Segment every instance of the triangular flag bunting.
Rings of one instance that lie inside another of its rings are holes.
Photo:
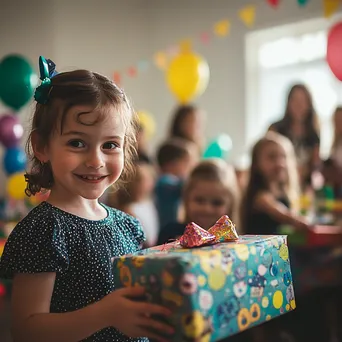
[[[230,22],[227,20],[223,20],[218,22],[214,25],[214,33],[218,36],[219,36],[223,37],[228,35],[229,34],[230,26]]]
[[[276,8],[279,6],[280,0],[267,0],[267,2],[271,7]]]
[[[167,57],[165,53],[161,51],[162,52],[157,52],[154,56],[154,62],[156,66],[160,69],[165,69],[167,65],[168,62]]]
[[[147,70],[149,66],[149,62],[146,60],[141,60],[140,62],[139,60],[137,67],[140,72],[144,72],[147,71]]]
[[[309,1],[310,0],[297,0],[299,6],[304,7]]]
[[[323,0],[323,4],[324,14],[325,18],[330,18],[333,14],[337,12],[340,4],[341,4],[341,0]]]
[[[247,27],[251,27],[254,25],[255,19],[255,11],[256,9],[254,5],[250,5],[245,7],[239,11],[239,16],[242,21]]]
[[[169,47],[168,46],[167,53],[170,57],[172,57],[176,56],[179,52],[179,46],[175,45],[173,45]]]
[[[121,83],[121,74],[118,72],[114,72],[113,75],[113,80],[115,84],[119,86]]]
[[[204,32],[200,34],[200,39],[203,44],[208,44],[210,40],[210,35],[206,32]]]
[[[127,72],[130,77],[134,77],[137,76],[137,70],[136,68],[132,66],[133,67],[129,67],[127,71]]]

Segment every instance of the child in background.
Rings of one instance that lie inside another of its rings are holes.
[[[138,119],[136,133],[137,145],[137,149],[138,157],[139,161],[147,163],[152,164],[152,161],[149,155],[148,150],[147,141],[146,130],[142,124],[141,124]]]
[[[291,204],[298,203],[299,190],[294,151],[291,142],[286,138],[275,132],[268,132],[265,136],[256,143],[253,149],[249,180],[242,203],[242,213],[241,217],[243,230],[248,234],[276,234],[278,227],[282,224],[289,224],[299,229],[305,229],[309,227],[304,218],[297,215],[291,210]]]
[[[329,158],[322,163],[322,173],[325,181],[325,185],[330,185],[334,190],[335,198],[340,199],[342,198],[342,107],[337,107],[333,116],[334,130],[334,136],[331,151]]]
[[[199,154],[203,147],[203,139],[204,135],[203,128],[203,114],[198,108],[193,105],[184,105],[177,108],[173,115],[170,132],[170,138],[179,138],[187,140],[196,144],[198,148],[198,152]]]
[[[235,173],[234,168],[221,159],[209,159],[200,162],[192,171],[184,187],[183,198],[185,213],[185,220],[180,223],[174,222],[166,226],[159,236],[158,244],[163,244],[182,235],[186,226],[190,222],[194,222],[205,229],[209,229],[222,215],[228,215],[239,229],[238,215],[239,197],[239,190]]]
[[[179,138],[173,138],[163,143],[159,148],[157,152],[157,160],[160,172],[160,176],[155,185],[155,202],[158,213],[160,230],[163,230],[166,225],[177,220],[180,207],[183,184],[186,178],[197,161],[196,154],[196,148],[193,143]]]
[[[139,161],[136,165],[136,170],[132,180],[116,191],[110,193],[109,198],[108,205],[116,208],[138,219],[142,225],[146,236],[146,240],[144,244],[145,247],[155,246],[158,236],[159,230],[158,215],[152,197],[154,185],[154,173],[151,165],[145,162]]]
[[[133,124],[133,114],[124,92],[104,76],[84,69],[52,75],[45,59],[40,57],[40,68],[42,83],[35,92],[36,106],[29,141],[32,168],[26,175],[28,195],[34,195],[42,189],[51,189],[48,200],[38,205],[16,226],[8,239],[0,263],[0,278],[13,278],[12,297],[12,309],[13,341],[47,341],[51,342],[70,341],[149,341],[144,336],[165,341],[161,336],[174,331],[168,325],[154,319],[154,315],[168,316],[170,312],[166,308],[143,301],[144,289],[140,287],[115,288],[111,259],[136,251],[144,240],[144,234],[138,221],[127,214],[99,203],[98,199],[107,188],[127,178],[132,167],[131,163],[135,142],[135,134]]]

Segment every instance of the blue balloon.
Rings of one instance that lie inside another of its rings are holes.
[[[9,175],[14,174],[14,173],[24,171],[26,167],[27,159],[25,152],[19,147],[12,147],[14,148],[10,148],[5,151],[3,163],[5,172]]]

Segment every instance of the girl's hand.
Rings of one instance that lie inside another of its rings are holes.
[[[151,317],[155,315],[163,317],[167,317],[171,315],[170,311],[164,307],[158,305],[145,302],[140,299],[144,297],[145,292],[144,288],[138,287],[129,287],[117,290],[106,296],[102,301],[104,316],[108,326],[112,326],[126,335],[130,337],[147,337],[154,340],[164,342],[168,341],[165,335],[174,333],[174,329],[167,324],[153,318]]]

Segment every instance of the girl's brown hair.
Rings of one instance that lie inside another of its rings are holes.
[[[334,153],[338,145],[341,143],[342,139],[342,138],[337,131],[335,124],[334,127],[334,135],[332,144],[331,149],[330,155],[332,156]],[[342,113],[342,106],[338,106],[335,110],[333,115],[333,119],[335,120],[337,115],[341,115]]]
[[[231,206],[227,210],[227,214],[239,229],[239,215],[238,215],[240,195],[239,188],[234,168],[221,159],[208,159],[200,162],[192,171],[184,187],[183,194],[183,200],[186,204],[190,193],[197,183],[203,181],[219,182],[226,191],[230,199]],[[185,221],[188,222],[189,220],[185,212]]]
[[[193,105],[182,105],[177,108],[174,113],[171,125],[170,133],[170,137],[177,137],[189,140],[189,137],[185,136],[182,125],[185,118],[190,115],[197,111],[197,107]]]
[[[282,134],[286,133],[285,136],[290,136],[291,127],[293,120],[292,113],[291,113],[289,104],[294,93],[299,90],[303,92],[307,98],[308,104],[308,109],[305,121],[306,132],[306,136],[319,135],[319,127],[317,115],[314,107],[311,94],[307,87],[303,84],[296,84],[291,87],[288,93],[286,107],[285,111],[284,116],[280,122],[281,130],[282,130]]]
[[[293,145],[289,139],[278,133],[270,131],[253,146],[252,153],[252,157],[249,175],[249,180],[241,202],[240,217],[243,229],[246,230],[246,221],[248,217],[252,212],[255,199],[257,195],[262,191],[270,191],[269,185],[263,174],[260,171],[259,164],[260,155],[265,147],[270,144],[276,144],[284,149],[286,157],[287,178],[284,184],[281,184],[286,196],[290,201],[292,206],[297,205],[298,201],[299,188],[296,161]]]
[[[136,153],[135,144],[135,119],[134,114],[124,92],[106,77],[91,71],[83,70],[78,70],[69,72],[59,73],[51,79],[51,86],[46,104],[37,103],[33,117],[30,133],[26,146],[27,153],[31,162],[31,170],[26,173],[25,176],[27,182],[26,195],[31,196],[44,189],[51,189],[54,182],[52,169],[49,163],[42,163],[34,154],[32,147],[32,136],[34,134],[39,146],[47,146],[53,133],[60,129],[60,133],[62,134],[67,113],[73,107],[78,105],[87,106],[91,108],[89,112],[94,111],[98,112],[96,119],[92,122],[82,122],[82,116],[88,113],[80,113],[77,118],[78,122],[87,125],[93,125],[104,119],[109,106],[114,106],[120,116],[121,115],[126,128],[124,146],[124,169],[119,181],[125,181],[133,171],[132,160]]]

